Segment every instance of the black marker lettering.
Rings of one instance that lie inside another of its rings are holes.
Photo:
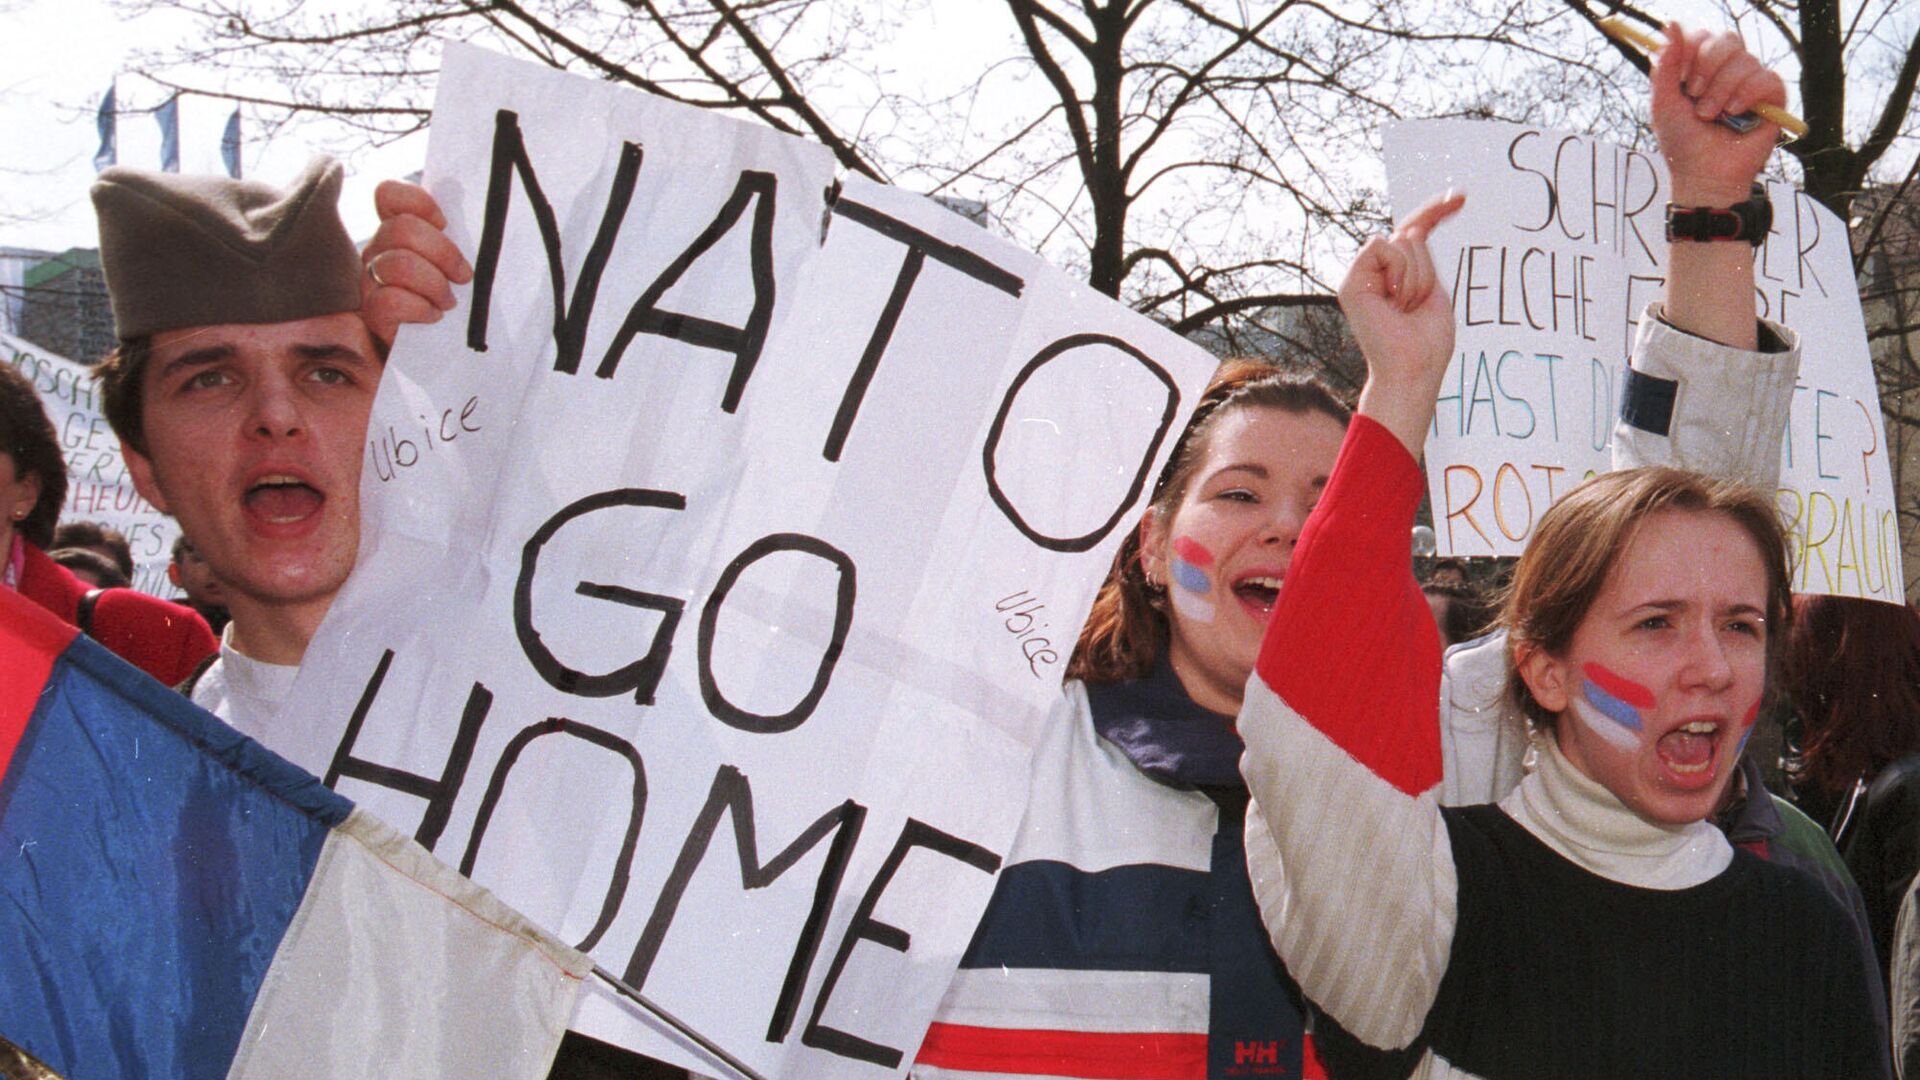
[[[1048,550],[1063,552],[1084,552],[1096,546],[1117,526],[1144,491],[1148,474],[1178,410],[1180,395],[1177,385],[1163,367],[1131,344],[1112,336],[1097,334],[1078,334],[1062,338],[1045,347],[1020,370],[1009,387],[987,435],[982,452],[983,468],[990,497],[1008,520],[1033,543]],[[1023,388],[1041,368],[1073,349],[1097,346],[1110,347],[1132,358],[1163,385],[1166,400],[1158,426],[1139,463],[1125,496],[1104,523],[1082,536],[1054,537],[1037,532],[1024,518],[998,483],[996,454],[1010,414]]]
[[[497,273],[514,176],[518,176],[540,232],[551,280],[556,372],[576,373],[600,280],[631,198],[642,160],[642,149],[634,143],[624,143],[598,231],[580,270],[571,305],[567,304],[559,228],[553,209],[540,188],[514,112],[500,109],[496,115],[496,128],[480,244],[477,251],[467,337],[468,348],[485,353],[492,287]]]
[[[838,462],[867,391],[927,257],[1013,297],[1021,296],[1024,280],[971,251],[943,241],[879,211],[844,198],[834,202],[833,213],[902,243],[909,249],[895,278],[895,283],[845,391],[823,449],[824,459]]]
[[[764,537],[752,544],[724,568],[703,609],[698,632],[698,675],[702,696],[709,712],[717,719],[741,731],[765,734],[787,732],[799,726],[812,715],[827,687],[851,626],[856,595],[856,569],[848,555],[821,540],[798,534],[784,533]],[[719,614],[729,593],[747,567],[774,552],[791,551],[814,556],[834,565],[837,575],[834,623],[828,645],[822,652],[811,687],[798,703],[784,713],[767,715],[749,712],[730,703],[720,690],[712,669],[712,655]]]
[[[980,846],[955,837],[910,817],[894,846],[862,898],[823,981],[801,1041],[805,1045],[891,1069],[897,1067],[903,1055],[899,1049],[883,1046],[821,1023],[821,1017],[854,947],[863,939],[905,953],[912,939],[906,931],[874,918],[873,911],[912,848],[923,847],[974,867],[989,876],[999,869],[1001,857]]]
[[[685,509],[685,497],[677,493],[645,489],[617,489],[580,498],[551,517],[526,543],[514,595],[514,630],[526,657],[543,679],[560,691],[585,697],[612,697],[633,690],[637,704],[650,705],[671,653],[673,636],[685,603],[674,597],[583,581],[574,590],[580,595],[662,613],[662,618],[647,654],[612,671],[597,675],[583,673],[564,664],[548,649],[533,624],[532,589],[541,549],[566,525],[579,517],[613,507],[652,507],[676,511]]]
[[[526,727],[511,739],[494,768],[458,870],[471,878],[479,849],[508,777],[524,748],[535,739],[555,734],[571,736],[610,751],[625,760],[632,772],[631,802],[627,828],[598,917],[588,934],[574,948],[588,952],[599,942],[617,914],[627,889],[647,796],[644,766],[639,754],[628,741],[601,729],[563,718],[554,718]]]
[[[769,1026],[767,1042],[782,1042],[790,1029],[839,887],[868,811],[850,799],[820,816],[766,864],[760,862],[750,782],[737,768],[723,765],[717,772],[708,796],[662,889],[621,978],[635,989],[643,988],[691,878],[705,856],[723,813],[732,821],[743,889],[767,888],[831,833],[835,834],[817,879],[812,905],[797,942]]]
[[[735,360],[720,404],[725,413],[735,412],[765,343],[774,308],[775,290],[772,245],[778,179],[771,173],[749,170],[741,172],[734,190],[708,227],[669,265],[632,306],[595,373],[598,378],[612,378],[628,345],[638,333],[652,334],[732,354]],[[737,225],[750,201],[755,203],[749,240],[750,280],[754,300],[745,324],[737,327],[660,308],[659,301],[693,265]]]
[[[385,650],[354,709],[322,783],[332,789],[344,777],[388,787],[425,800],[428,805],[413,839],[432,852],[446,825],[468,769],[476,741],[493,702],[492,694],[482,683],[474,682],[456,731],[452,747],[437,780],[351,756],[368,713],[393,662],[395,653],[391,649]]]

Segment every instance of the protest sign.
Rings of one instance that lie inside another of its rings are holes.
[[[1214,363],[1205,353],[931,202],[858,179],[839,184],[820,146],[613,86],[450,46],[436,107],[426,179],[478,274],[448,319],[402,332],[372,413],[362,480],[363,538],[358,568],[311,647],[277,746],[767,1075],[880,1076],[904,1072],[974,927],[1026,803],[1028,758],[1095,590]],[[722,1071],[604,992],[588,997],[574,1023],[587,1033],[714,1073]]]
[[[14,366],[32,383],[48,413],[66,460],[69,487],[59,519],[63,522],[94,521],[112,527],[127,537],[134,561],[133,587],[153,595],[171,598],[179,592],[166,578],[172,546],[179,533],[177,523],[137,494],[124,463],[119,442],[102,413],[98,390],[89,368],[10,335],[0,334],[0,361]]]
[[[1442,555],[1518,555],[1544,509],[1585,477],[1609,467],[1609,447],[1629,350],[1646,305],[1660,298],[1667,257],[1663,223],[1669,180],[1659,156],[1570,133],[1489,122],[1416,120],[1388,129],[1386,158],[1395,211],[1402,215],[1450,184],[1470,193],[1464,210],[1432,239],[1434,259],[1453,300],[1459,337],[1426,452],[1436,535]],[[1782,455],[1778,503],[1793,546],[1796,590],[1904,601],[1904,579],[1886,440],[1844,224],[1804,193],[1778,182],[1769,186],[1775,222],[1757,261],[1758,312],[1796,330],[1805,346]]]

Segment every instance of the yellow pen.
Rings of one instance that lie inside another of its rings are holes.
[[[1764,102],[1755,106],[1752,112],[1735,116],[1724,113],[1718,121],[1741,133],[1752,130],[1759,122],[1756,116],[1779,125],[1788,138],[1797,138],[1807,134],[1808,126],[1803,120],[1781,108]],[[1607,34],[1650,55],[1664,47],[1665,43],[1616,16],[1601,20],[1598,25]]]

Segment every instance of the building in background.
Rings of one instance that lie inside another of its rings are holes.
[[[0,247],[0,332],[24,337],[21,323],[26,298],[25,277],[31,267],[52,257],[54,253],[37,249],[10,247]]]
[[[17,334],[51,352],[87,364],[95,363],[114,347],[113,319],[96,250],[76,248],[38,260],[25,269],[20,289],[22,302]]]

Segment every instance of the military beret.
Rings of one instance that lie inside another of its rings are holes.
[[[344,170],[334,159],[320,155],[285,191],[257,181],[112,168],[103,171],[91,191],[99,223],[101,263],[114,315],[116,336],[127,339],[170,329],[219,324],[284,322],[359,309],[361,261],[337,211]]]

